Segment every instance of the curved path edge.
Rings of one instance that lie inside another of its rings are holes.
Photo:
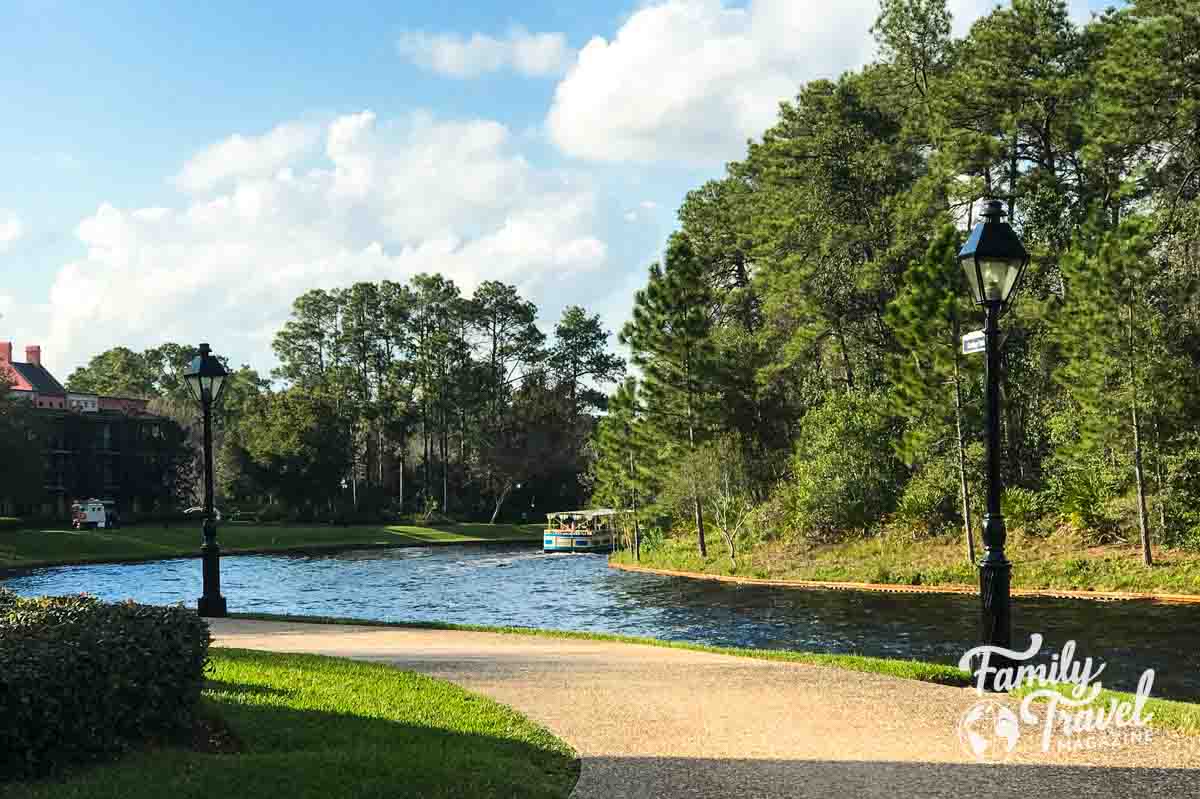
[[[886,584],[843,581],[790,580],[745,577],[655,568],[609,561],[609,568],[624,571],[739,584],[804,589],[850,590],[895,593],[930,594],[979,594],[976,586],[958,584],[926,585]],[[1064,589],[1023,589],[1013,588],[1010,595],[1017,596],[1079,599],[1098,601],[1149,601],[1167,603],[1200,604],[1200,595],[1109,591],[1095,591]]]
[[[897,796],[948,799],[1026,796],[1196,796],[1200,738],[1157,732],[1150,744],[1083,752],[1039,751],[1037,734],[1024,732],[1005,766],[979,765],[960,744],[959,721],[980,700],[973,690],[816,666],[616,642],[457,631],[221,619],[209,621],[217,646],[329,655],[378,662],[448,680],[514,708],[571,745],[580,756],[580,774],[573,799],[650,799],[660,797],[775,797],[893,799]]]

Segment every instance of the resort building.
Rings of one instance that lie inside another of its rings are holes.
[[[11,392],[37,410],[31,432],[41,442],[42,463],[34,466],[44,473],[44,495],[33,501],[6,496],[0,484],[0,516],[9,515],[67,518],[72,501],[93,498],[113,499],[122,512],[147,510],[154,507],[168,507],[172,502],[175,481],[183,449],[184,432],[173,420],[149,412],[147,399],[101,396],[67,391],[44,365],[40,346],[25,347],[25,361],[14,361],[12,342],[0,342],[0,366],[11,384]]]

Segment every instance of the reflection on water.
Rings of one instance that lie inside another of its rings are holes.
[[[390,621],[417,620],[523,626],[617,633],[724,645],[903,657],[953,663],[977,640],[978,599],[972,596],[891,594],[845,591],[816,591],[749,586],[613,571],[601,555],[546,555],[526,547],[466,546],[363,551],[314,556],[233,556],[222,558],[223,591],[231,611],[340,616]],[[1019,598],[1014,607],[1015,643],[1027,642],[1029,633],[1043,633],[1047,656],[1072,638],[1078,643],[1078,655],[1108,662],[1102,680],[1108,687],[1133,689],[1143,669],[1156,668],[1155,695],[1200,699],[1200,605]],[[199,560],[171,560],[139,564],[76,566],[44,569],[8,579],[4,585],[26,595],[88,592],[106,599],[130,598],[151,604],[194,603],[201,590]]]

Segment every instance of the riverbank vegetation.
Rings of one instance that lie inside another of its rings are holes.
[[[60,779],[5,784],[2,791],[7,799],[81,799],[101,796],[201,798],[216,796],[263,797],[391,797],[399,795],[430,797],[534,797],[556,799],[568,796],[578,777],[577,755],[564,743],[511,709],[442,681],[380,665],[305,655],[284,655],[229,649],[213,649],[200,711],[203,722],[194,741],[135,751],[115,762],[74,772]]]
[[[308,525],[227,523],[219,527],[218,539],[223,553],[308,551],[378,547],[400,547],[424,544],[467,543],[488,541],[541,542],[541,525],[473,524],[453,524],[434,527],[415,525]],[[75,563],[144,560],[183,556],[198,556],[200,541],[199,519],[186,523],[125,527],[115,530],[90,530],[32,529],[0,531],[0,570]]]
[[[723,552],[711,551],[708,557],[701,557],[689,537],[669,538],[642,550],[640,562],[629,549],[613,555],[614,562],[677,571],[767,579],[936,586],[945,585],[978,587],[978,569],[963,557],[962,543],[958,535],[916,538],[891,530],[871,537],[830,544],[809,544],[801,540],[767,540],[747,542],[735,566]],[[1076,533],[1068,531],[1049,536],[1030,535],[1019,529],[1010,537],[1013,588],[1085,591],[1107,591],[1170,594],[1200,594],[1200,553],[1186,549],[1157,549],[1155,566],[1149,569],[1140,566],[1140,551],[1135,544],[1091,546]]]
[[[894,581],[973,582],[983,500],[983,356],[961,354],[960,336],[983,325],[980,309],[971,304],[956,254],[985,197],[999,197],[1032,258],[1016,304],[1004,318],[1002,450],[1005,515],[1020,539],[1011,550],[1019,585],[1200,591],[1200,342],[1200,75],[1190,54],[1200,50],[1200,13],[1184,0],[1136,0],[1079,25],[1057,0],[1015,0],[981,18],[957,39],[943,0],[883,0],[877,22],[878,58],[862,69],[804,85],[742,159],[686,197],[661,263],[652,266],[620,336],[640,374],[620,385],[598,430],[595,504],[637,508],[643,562],[745,573]]]

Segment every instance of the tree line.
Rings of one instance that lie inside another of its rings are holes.
[[[445,276],[419,274],[407,284],[389,281],[307,291],[293,302],[291,316],[273,338],[278,364],[268,380],[248,366],[233,369],[215,422],[215,462],[218,503],[237,508],[254,507],[261,517],[367,519],[413,514],[496,519],[518,498],[523,512],[579,506],[589,495],[588,443],[597,417],[607,402],[601,387],[622,377],[625,363],[610,352],[600,318],[575,305],[567,308],[548,338],[537,326],[538,310],[511,285],[487,280],[468,296]],[[195,457],[200,457],[197,412],[180,378],[195,348],[169,343],[139,353],[121,347],[100,354],[68,377],[69,389],[151,397],[153,410],[178,420],[192,434]]]
[[[880,52],[875,62],[833,80],[810,81],[779,108],[778,118],[722,176],[688,193],[661,263],[652,266],[621,335],[640,374],[622,383],[597,431],[597,501],[638,507],[649,528],[688,529],[705,555],[707,529],[714,526],[734,559],[747,533],[823,543],[895,528],[918,535],[959,529],[971,558],[982,498],[983,356],[961,354],[960,336],[983,325],[981,309],[970,303],[956,255],[985,198],[1000,198],[1032,258],[1015,305],[1004,318],[1002,446],[1009,525],[1048,533],[1066,524],[1092,542],[1139,541],[1149,563],[1152,543],[1200,546],[1200,412],[1196,382],[1200,348],[1200,7],[1190,0],[1135,0],[1077,25],[1059,0],[1016,0],[976,21],[965,36],[955,39],[945,0],[883,0],[872,30]]]

